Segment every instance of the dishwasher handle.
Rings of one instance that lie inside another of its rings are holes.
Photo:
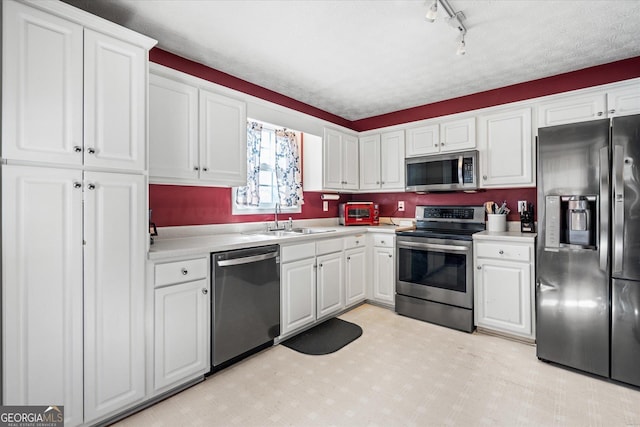
[[[218,266],[221,267],[233,266],[247,264],[264,260],[272,259],[277,257],[278,253],[276,252],[271,252],[262,254],[236,258],[224,260],[220,260],[216,261]]]

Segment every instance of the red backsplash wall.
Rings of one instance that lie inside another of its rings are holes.
[[[249,222],[273,221],[273,214],[265,215],[232,215],[231,188],[163,185],[151,184],[149,188],[149,208],[153,210],[152,219],[158,227],[173,226],[196,225]],[[311,192],[304,192],[305,201],[300,214],[281,214],[279,218],[286,219],[290,216],[294,219],[329,218],[338,217],[338,204],[348,199],[347,195],[341,196],[341,200],[335,201],[329,201],[329,212],[323,212],[322,207],[321,193]]]
[[[352,195],[351,200],[356,201],[371,201],[380,204],[380,216],[413,218],[415,214],[415,205],[482,205],[487,201],[493,201],[499,204],[506,200],[508,208],[512,210],[507,219],[511,221],[519,221],[519,216],[517,212],[517,200],[526,200],[534,205],[534,211],[537,216],[536,197],[536,188],[515,188],[511,189],[495,189],[470,193],[431,193],[427,194],[405,193],[380,193],[358,194]],[[398,201],[405,201],[405,212],[396,211]]]

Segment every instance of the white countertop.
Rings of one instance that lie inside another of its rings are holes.
[[[511,231],[499,232],[488,231],[484,231],[473,234],[473,240],[497,240],[530,243],[534,243],[537,235],[537,233],[523,233],[519,231]]]
[[[325,232],[308,234],[289,234],[282,236],[270,236],[254,232],[244,233],[240,232],[230,233],[193,235],[184,237],[162,238],[156,238],[154,243],[149,248],[148,259],[152,260],[168,258],[198,256],[205,255],[211,252],[215,252],[276,244],[288,244],[301,243],[306,241],[324,239],[360,234],[364,232],[387,233],[395,233],[397,226],[391,225],[369,226],[337,226],[313,227],[306,227],[316,230],[333,230]]]

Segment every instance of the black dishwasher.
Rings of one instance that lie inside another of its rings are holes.
[[[274,338],[280,335],[280,278],[279,245],[268,246],[215,253],[211,253],[212,285],[211,314],[212,318],[211,363],[213,373],[255,352],[272,345]]]

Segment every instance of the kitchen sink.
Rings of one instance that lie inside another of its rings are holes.
[[[290,230],[292,232],[300,234],[316,234],[320,233],[333,232],[337,230],[329,229],[323,229],[303,228],[294,228]]]
[[[291,236],[305,234],[317,234],[337,231],[333,229],[325,229],[303,228],[294,228],[290,230],[282,230],[254,231],[242,233],[243,234],[254,235],[258,235],[280,237]]]

